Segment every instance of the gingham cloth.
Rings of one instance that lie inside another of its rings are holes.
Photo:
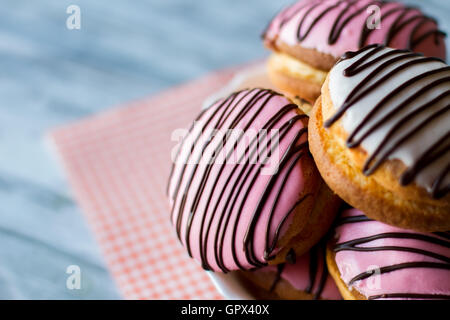
[[[154,97],[126,105],[82,121],[51,131],[50,137],[59,155],[76,199],[83,211],[104,255],[107,264],[125,299],[221,299],[220,295],[204,271],[189,257],[177,238],[169,220],[170,212],[165,190],[171,164],[170,155],[177,142],[171,141],[171,134],[174,129],[185,128],[197,115],[205,98],[218,90],[231,80],[238,69],[233,68],[208,75],[199,80],[169,90]]]

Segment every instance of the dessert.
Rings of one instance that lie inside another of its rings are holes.
[[[348,51],[355,51],[367,45],[374,44],[383,44],[394,48],[411,50],[429,56],[445,59],[446,55],[445,39],[445,33],[438,29],[437,23],[434,19],[423,14],[419,9],[410,7],[398,2],[363,0],[302,0],[280,12],[270,23],[263,35],[265,46],[274,51],[268,63],[268,69],[272,80],[276,86],[290,97],[297,97],[308,101],[313,104],[320,94],[320,90],[328,72],[334,65],[341,55]]]
[[[287,98],[271,90],[265,89],[249,89],[236,92],[225,98],[219,100],[199,115],[193,123],[173,159],[174,163],[168,187],[168,193],[172,209],[171,219],[180,240],[189,254],[200,263],[204,269],[225,272],[242,269],[246,270],[284,262],[291,249],[299,256],[308,251],[328,230],[337,211],[339,202],[320,177],[308,149],[307,132],[308,118]]]
[[[322,176],[333,191],[349,204],[365,212],[368,217],[398,227],[427,232],[450,230],[450,134],[449,130],[450,116],[450,67],[438,58],[427,57],[409,51],[389,48],[379,45],[370,45],[358,51],[347,53],[331,70],[322,89],[322,94],[314,106],[309,123],[309,141],[312,154]]]
[[[387,225],[370,219],[357,209],[349,209],[344,211],[337,223],[335,231],[336,235],[335,239],[331,240],[327,252],[327,262],[330,273],[336,281],[340,291],[345,299],[352,300],[403,299],[450,299],[450,232],[426,233],[420,233]]]

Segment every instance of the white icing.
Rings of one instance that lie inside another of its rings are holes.
[[[392,91],[407,81],[425,72],[446,67],[445,63],[434,61],[413,65],[391,77],[376,89],[369,93],[347,110],[341,119],[344,130],[349,133],[353,132],[371,110]],[[450,113],[446,112],[436,119],[426,124],[419,133],[409,139],[391,153],[388,159],[399,159],[408,167],[418,160],[437,140],[449,132],[450,126]],[[335,110],[340,108],[352,90],[372,72],[378,67],[392,57],[385,58],[371,66],[362,72],[350,77],[343,76],[344,70],[372,50],[361,53],[354,57],[340,62],[330,71],[329,88],[331,97]],[[403,110],[383,122],[384,123],[362,141],[361,146],[368,152],[369,156],[373,154],[396,123],[401,118],[442,94],[450,89],[450,83],[446,82],[435,87],[422,96],[418,97]],[[409,87],[386,103],[383,107],[356,136],[356,139],[361,136],[370,125],[382,118],[395,107],[402,103],[425,86],[441,78],[450,76],[450,70],[426,78]],[[416,176],[415,182],[430,192],[434,182],[439,175],[450,162],[450,151],[434,162]],[[400,130],[396,132],[383,149],[386,150],[401,137],[432,114],[450,104],[450,97],[446,97],[404,125]],[[395,62],[369,81],[369,86],[399,66],[422,57],[412,57]],[[370,61],[394,49],[385,48],[365,62]],[[448,173],[441,186],[445,186],[450,183],[450,176]]]

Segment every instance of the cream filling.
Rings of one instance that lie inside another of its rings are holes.
[[[274,69],[279,72],[289,75],[291,77],[309,81],[322,85],[325,80],[327,76],[327,72],[317,69],[288,55],[284,53],[273,53],[269,59],[269,65]]]

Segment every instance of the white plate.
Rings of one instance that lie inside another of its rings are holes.
[[[240,72],[236,74],[230,82],[217,92],[206,98],[202,105],[202,109],[206,109],[212,104],[219,99],[229,96],[233,92],[247,88],[255,87],[266,88],[275,90],[269,79],[267,75],[266,70],[265,62],[264,62],[245,68]]]
[[[216,288],[219,292],[225,299],[232,300],[255,300],[256,298],[242,283],[241,279],[233,273],[226,274],[222,273],[208,271],[207,273]]]

